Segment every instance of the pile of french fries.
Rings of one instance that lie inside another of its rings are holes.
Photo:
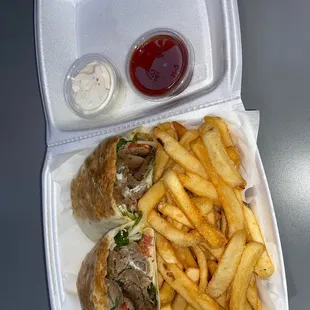
[[[138,207],[143,213],[143,218],[156,232],[157,264],[161,306],[161,310],[244,309],[262,309],[256,284],[256,277],[267,278],[273,274],[274,266],[266,249],[261,231],[253,212],[242,200],[242,191],[247,184],[240,172],[241,159],[239,151],[234,144],[226,123],[221,118],[207,116],[198,130],[188,129],[178,122],[160,124],[152,130],[158,145],[154,173],[154,184],[140,200]]]

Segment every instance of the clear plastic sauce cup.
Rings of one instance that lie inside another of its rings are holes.
[[[191,80],[193,72],[194,62],[194,54],[193,49],[189,41],[176,31],[164,29],[157,29],[142,35],[135,43],[129,54],[127,64],[127,76],[132,88],[139,94],[144,97],[151,100],[162,99],[176,95],[183,91],[187,87]]]
[[[83,56],[74,62],[69,71],[65,79],[64,86],[64,94],[69,107],[78,115],[82,117],[91,117],[108,111],[112,108],[114,103],[118,100],[120,88],[120,80],[116,69],[108,59],[99,54],[89,54]]]

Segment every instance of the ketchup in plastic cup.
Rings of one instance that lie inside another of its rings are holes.
[[[159,30],[143,35],[136,43],[129,57],[128,66],[128,76],[133,88],[142,96],[155,99],[160,99],[178,94],[184,90],[188,85],[192,77],[193,69],[193,54],[191,46],[189,42],[179,34],[173,31],[163,30]]]

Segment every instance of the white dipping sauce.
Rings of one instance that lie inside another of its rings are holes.
[[[113,76],[110,66],[101,62],[97,61],[93,61],[81,70],[72,80],[72,90],[75,103],[78,109],[86,111],[90,111],[102,107],[106,106],[110,100],[113,92],[112,90],[114,82],[111,77]]]

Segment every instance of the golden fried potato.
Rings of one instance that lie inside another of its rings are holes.
[[[183,268],[183,265],[180,259],[179,258],[176,254],[174,249],[170,241],[168,240],[162,235],[158,233],[156,233],[156,239],[155,237],[156,247],[157,251],[162,258],[163,258],[165,262],[169,263],[173,263],[177,264],[180,268]]]
[[[251,209],[243,204],[243,208],[246,225],[248,231],[250,240],[253,241],[259,242],[265,244],[264,241],[259,225],[255,216],[255,215]],[[259,259],[255,267],[255,273],[256,273],[262,278],[269,278],[274,272],[274,266],[268,253],[266,249]]]
[[[170,136],[166,133],[158,128],[153,129],[154,135],[157,140],[163,147],[165,151],[175,162],[181,166],[187,171],[195,173],[207,179],[208,177],[203,167],[197,158],[191,154],[175,139]]]
[[[158,232],[164,236],[169,240],[181,246],[187,247],[195,245],[201,242],[202,238],[200,234],[196,231],[192,231],[188,232],[187,233],[176,228],[171,224],[159,215],[156,211],[152,210],[149,215],[148,220],[149,223],[154,230]]]
[[[223,308],[212,298],[205,294],[199,294],[198,290],[198,286],[175,264],[166,264],[161,257],[157,254],[157,259],[158,269],[163,276],[166,282],[168,282],[176,292],[184,298],[187,302],[189,304],[197,310],[202,310],[206,309],[213,310],[222,310]]]
[[[227,243],[227,240],[220,231],[213,226],[208,223],[202,216],[199,209],[191,203],[191,201],[183,187],[177,175],[172,171],[170,171],[164,174],[163,180],[165,185],[168,189],[172,195],[174,200],[185,215],[194,226],[197,230],[205,239],[209,244],[211,248],[217,248],[221,247]]]
[[[204,123],[199,130],[201,138],[207,150],[212,165],[217,173],[230,187],[235,188],[235,187],[244,188],[246,183],[234,163],[228,155],[222,140],[218,129],[211,124],[207,123]]]
[[[183,212],[177,207],[168,203],[160,203],[158,206],[158,211],[159,211],[164,215],[171,217],[172,219],[181,223],[187,226],[188,227],[193,229],[194,227],[191,223],[187,218]]]
[[[201,140],[196,138],[191,144],[191,148],[197,157],[203,165],[208,173],[212,182],[215,186],[217,190],[228,224],[228,236],[231,237],[236,231],[244,229],[244,217],[242,207],[233,189],[226,184],[219,176],[215,171],[209,159],[208,153]]]
[[[233,235],[228,244],[222,256],[218,263],[217,268],[210,281],[208,284],[207,293],[212,297],[218,297],[222,295],[228,288],[234,278],[236,272],[239,265],[244,248],[246,241],[245,231],[238,231]]]
[[[209,199],[215,203],[215,204],[219,205],[219,198],[216,189],[212,183],[196,174],[188,172],[186,174],[179,174],[178,177],[185,188],[187,189],[196,195],[201,197],[205,197]]]
[[[255,242],[254,241],[247,244],[242,254],[241,260],[234,278],[232,285],[230,301],[230,309],[233,310],[238,309],[242,309],[247,301],[247,292],[248,288],[254,268],[259,258],[265,250],[265,246],[261,243]]]

